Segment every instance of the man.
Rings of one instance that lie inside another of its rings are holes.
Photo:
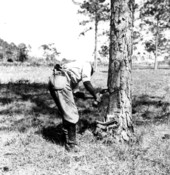
[[[73,93],[74,95],[74,91],[77,87],[80,81],[82,81],[87,91],[93,96],[94,100],[94,104],[98,104],[100,101],[100,97],[99,93],[96,93],[91,83],[91,76],[93,75],[94,71],[92,64],[89,62],[78,61],[74,61],[74,62],[67,63],[62,65],[57,64],[53,69],[53,73],[49,80],[49,90],[59,110],[62,117],[63,123],[63,129],[65,137],[65,147],[67,151],[71,151],[76,152],[78,151],[78,147],[76,141],[76,125],[79,119],[79,116],[77,108],[75,103]]]

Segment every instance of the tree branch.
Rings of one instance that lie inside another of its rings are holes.
[[[76,5],[82,5],[82,3],[78,2],[77,2],[74,0],[71,1]]]

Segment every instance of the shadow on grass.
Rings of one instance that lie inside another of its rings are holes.
[[[6,105],[7,104],[12,103],[13,100],[10,98],[6,97],[2,97],[1,99],[0,97],[0,102],[2,105]]]
[[[62,130],[62,124],[58,124],[57,126],[51,126],[42,128],[41,133],[44,139],[45,138],[46,140],[59,145],[64,146],[65,140],[64,134]]]
[[[11,131],[16,130],[20,132],[25,132],[31,128],[39,128],[42,132],[41,134],[48,140],[50,140],[54,142],[58,142],[63,139],[56,139],[63,135],[62,134],[61,127],[56,124],[61,121],[61,117],[60,117],[56,106],[48,90],[47,84],[35,83],[31,83],[27,81],[23,81],[19,81],[15,83],[11,82],[7,84],[1,84],[0,91],[1,92],[0,99],[0,103],[2,108],[0,110],[0,115],[2,115],[4,119],[2,120],[0,119],[0,130],[9,130]],[[92,99],[88,100],[81,100],[75,99],[77,106],[84,109],[78,113],[80,113],[80,119],[78,125],[78,130],[80,134],[87,129],[91,128],[91,124],[93,127],[92,120],[96,119],[99,115],[96,109],[90,111],[86,105],[93,101]],[[2,121],[8,121],[8,125],[1,125]],[[63,143],[58,143],[61,144]]]
[[[20,81],[16,83],[1,84],[0,90],[1,92],[0,102],[2,105],[6,105],[6,104],[14,106],[16,105],[15,102],[26,102],[28,101],[34,104],[33,108],[32,106],[30,113],[31,112],[42,114],[50,114],[55,112],[54,108],[50,107],[50,103],[51,105],[53,102],[49,93],[48,94],[48,89],[46,84],[33,83],[23,82]],[[11,112],[6,109],[6,113]],[[5,109],[4,112],[5,114]]]
[[[57,122],[53,122],[60,119],[60,117],[57,108],[54,103],[48,91],[47,84],[35,83],[31,83],[27,81],[23,80],[21,81],[20,79],[20,81],[13,83],[11,82],[7,84],[1,84],[0,89],[0,116],[1,114],[0,123],[0,129],[7,130],[17,130],[21,132],[24,132],[30,128],[40,127],[38,128],[40,128],[45,126],[49,124],[53,124]]]
[[[0,103],[1,105],[0,114],[4,117],[0,119],[0,129],[18,130],[23,132],[32,127],[39,127],[41,130],[43,127],[43,135],[47,138],[48,136],[50,140],[57,140],[58,137],[55,136],[57,132],[60,127],[55,125],[61,119],[57,111],[57,109],[48,91],[47,84],[31,83],[27,81],[23,81],[19,80],[21,81],[15,83],[1,84],[0,91],[1,92],[0,99]],[[133,108],[133,119],[135,125],[144,125],[152,123],[160,122],[161,123],[166,122],[170,115],[170,103],[164,101],[159,97],[153,96],[144,95],[140,96],[134,96],[132,102]],[[78,123],[78,132],[83,133],[86,129],[94,130],[96,120],[104,120],[107,111],[108,101],[108,94],[103,96],[102,102],[98,108],[90,107],[93,100],[76,100],[76,103],[79,109],[82,108],[79,111],[80,119]],[[1,123],[4,123],[4,121],[9,123],[9,126],[1,126]],[[54,139],[52,137],[54,133]],[[17,116],[23,116],[21,117]]]
[[[141,95],[143,96],[134,96],[132,104],[132,112],[134,120],[134,123],[137,125],[144,125],[152,123],[166,123],[170,116],[170,109],[169,111],[170,103],[165,101],[164,100],[164,99],[160,97],[145,95]]]

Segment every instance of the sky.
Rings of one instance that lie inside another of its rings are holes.
[[[84,38],[83,36],[79,37],[80,32],[82,32],[82,27],[79,26],[80,17],[81,16],[77,14],[78,6],[74,5],[71,0],[0,0],[1,7],[0,12],[0,38],[1,38],[9,43],[13,42],[17,45],[20,43],[30,44],[35,55],[38,54],[38,48],[43,44],[55,43],[57,49],[61,54],[63,58],[72,59],[80,59],[80,57],[83,59],[92,59],[93,55],[94,47],[94,32],[89,32]]]
[[[70,59],[77,59],[94,60],[94,30],[87,32],[85,36],[80,35],[84,28],[79,25],[80,20],[81,21],[82,17],[80,14],[76,14],[79,6],[73,4],[72,0],[0,0],[0,38],[8,42],[9,43],[13,42],[17,45],[21,43],[25,43],[27,45],[31,45],[32,49],[32,56],[36,56],[38,57],[42,55],[42,50],[38,49],[43,44],[55,43],[57,51],[61,53],[60,57]],[[136,0],[137,3],[142,0]],[[111,25],[107,24],[106,28]],[[80,2],[83,0],[75,0]]]

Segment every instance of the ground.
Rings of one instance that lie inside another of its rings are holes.
[[[0,80],[1,84],[0,89],[0,165],[0,174],[5,175],[85,175],[126,175],[130,174],[137,175],[170,175],[170,93],[170,69],[160,69],[156,71],[152,69],[139,69],[133,68],[132,73],[133,120],[136,140],[130,144],[118,144],[109,139],[102,140],[98,140],[93,132],[95,127],[94,122],[97,120],[103,120],[106,113],[107,105],[107,94],[103,96],[102,102],[99,108],[92,107],[92,99],[84,101],[81,99],[76,99],[77,104],[80,116],[80,120],[78,124],[77,135],[81,150],[78,154],[71,154],[66,152],[63,147],[61,128],[61,119],[47,89],[47,85],[48,77],[52,71],[52,67],[43,66],[39,67],[25,66],[0,66]],[[98,73],[95,73],[92,82],[96,88],[107,88],[107,66],[101,66]],[[84,91],[82,84],[79,88]]]

